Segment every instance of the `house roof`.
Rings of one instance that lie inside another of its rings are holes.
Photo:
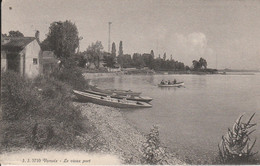
[[[42,62],[45,63],[57,63],[59,61],[55,56],[54,52],[52,51],[43,51],[42,56]]]
[[[37,38],[34,37],[5,37],[1,39],[1,42],[2,50],[15,51],[19,51],[26,47],[26,46],[34,40]]]
[[[54,52],[52,51],[43,51],[43,54],[42,52],[43,59],[46,59],[55,57]]]

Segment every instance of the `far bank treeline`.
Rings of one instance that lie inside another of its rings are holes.
[[[185,71],[189,70],[198,71],[208,71],[213,72],[217,70],[207,69],[207,62],[203,57],[198,60],[193,60],[191,66],[188,66],[183,63],[173,59],[172,54],[170,59],[165,58],[167,57],[165,52],[161,58],[160,54],[159,57],[155,58],[154,51],[152,50],[148,53],[135,53],[131,56],[130,54],[124,54],[123,49],[123,43],[121,40],[119,44],[118,54],[117,55],[116,45],[113,41],[112,45],[111,52],[105,52],[101,41],[97,41],[88,46],[85,51],[79,53],[79,43],[82,38],[83,37],[79,37],[78,32],[76,25],[69,21],[61,22],[62,21],[57,22],[53,22],[49,28],[49,32],[46,39],[41,43],[42,51],[54,51],[58,58],[62,59],[66,59],[70,56],[70,60],[74,60],[77,64],[79,66],[83,68],[89,68],[94,66],[95,69],[100,69],[101,65],[105,67],[109,67],[112,68],[120,66],[124,68],[142,68],[146,67],[153,70],[158,71]]]

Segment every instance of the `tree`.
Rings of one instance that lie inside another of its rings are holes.
[[[121,67],[131,67],[132,65],[132,59],[130,54],[124,54],[123,58],[124,56],[123,61],[123,66]]]
[[[104,56],[104,64],[105,62],[104,66],[107,67],[114,68],[115,66],[114,67],[115,63],[115,58],[114,60],[113,56],[109,55],[105,55],[107,56]]]
[[[3,37],[7,37],[7,34],[1,34],[2,39]]]
[[[88,58],[92,64],[93,62],[94,64],[96,67],[97,68],[99,68],[100,59],[103,57],[101,57],[102,55],[103,46],[101,42],[102,41],[96,41],[96,42],[91,44],[91,45],[88,46],[87,51],[89,57]]]
[[[22,33],[19,31],[15,31],[11,30],[13,31],[9,31],[9,33],[8,37],[24,37],[23,33]]]
[[[40,44],[41,49],[44,51],[53,51],[51,46],[49,40],[45,39],[46,40],[43,40]]]
[[[150,67],[148,68],[152,69],[154,57],[150,54],[144,53],[143,55],[142,53],[142,58],[146,67]]]
[[[49,29],[49,33],[47,34],[47,38],[42,42],[41,47],[42,47],[44,51],[45,49],[54,51],[55,54],[60,58],[67,58],[74,54],[75,54],[75,50],[78,48],[79,44],[78,30],[75,24],[74,24],[70,21],[66,20],[65,22],[60,22],[62,21],[50,23],[52,24],[50,25]]]
[[[155,51],[151,50],[151,53],[150,53],[153,59],[154,59],[154,52]]]
[[[122,41],[120,41],[119,45],[119,49],[118,56],[123,56],[123,50]]]
[[[148,67],[151,69],[153,69],[154,57],[154,53],[152,49],[149,57],[149,63]]]
[[[75,54],[74,59],[79,67],[85,68],[86,67],[86,63],[88,62],[87,56],[87,52],[85,51],[83,52],[79,52]]]
[[[201,65],[200,64],[197,60],[194,60],[192,61],[194,70],[198,70],[201,69]]]
[[[207,61],[205,59],[201,58],[200,57],[199,62],[202,68],[203,66],[205,70],[206,68],[207,70]]]
[[[187,71],[191,69],[190,68],[189,66],[185,66],[185,70]]]
[[[133,56],[133,65],[138,68],[144,67],[145,65],[145,63],[141,54],[137,53],[134,53]]]
[[[102,52],[104,47],[103,46],[101,41],[96,41],[96,42],[91,44],[91,45],[88,46],[87,51],[91,51],[95,52],[99,54],[101,54],[101,52]]]
[[[124,60],[123,54],[123,50],[122,41],[120,41],[119,45],[118,58],[118,63],[122,66],[123,66]]]
[[[164,62],[166,59],[166,53],[164,53],[163,58]]]
[[[113,58],[114,57],[115,59],[116,55],[116,46],[114,42],[112,44],[112,48],[111,53]]]
[[[195,70],[200,70],[203,66],[205,70],[206,68],[207,70],[207,61],[205,59],[201,58],[200,57],[199,61],[195,60],[192,61],[194,71]]]

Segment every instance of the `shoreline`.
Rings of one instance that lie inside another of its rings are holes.
[[[258,72],[227,72],[225,73],[221,72],[217,73],[201,72],[194,72],[172,71],[161,72],[149,73],[145,72],[133,73],[115,72],[93,72],[91,73],[87,72],[83,72],[83,76],[86,78],[91,77],[89,78],[97,77],[101,78],[102,77],[122,76],[123,75],[224,75],[222,76],[229,75],[254,75]]]
[[[69,150],[50,148],[40,150],[35,150],[27,147],[6,149],[1,150],[0,156],[12,156],[7,159],[1,160],[0,161],[10,163],[18,162],[12,159],[15,158],[22,161],[22,158],[24,158],[21,153],[27,153],[31,155],[36,156],[39,158],[45,157],[46,158],[53,158],[53,154],[65,157],[72,155],[76,157],[78,152],[82,156],[86,155],[94,157],[92,161],[97,164],[99,163],[95,156],[101,156],[107,161],[111,162],[111,164],[120,163],[120,165],[142,165],[141,160],[142,156],[141,149],[143,144],[146,140],[145,135],[130,123],[124,116],[120,110],[116,108],[98,105],[91,103],[85,103],[73,102],[73,104],[81,113],[84,119],[90,121],[86,125],[90,124],[96,127],[99,132],[97,136],[98,142],[104,143],[99,145],[97,149],[91,152],[89,151],[85,151],[84,148],[78,148]],[[167,159],[166,157],[167,165],[186,165],[186,163],[177,158],[177,156],[171,153],[169,149],[166,149]],[[111,161],[108,160],[107,156],[111,156]],[[85,136],[83,136],[83,142],[85,142]],[[86,138],[88,137],[88,133],[86,133]],[[100,141],[101,138],[104,141]],[[104,162],[99,162],[104,164]],[[82,159],[85,157],[81,157]],[[77,140],[80,141],[81,139]],[[163,145],[160,146],[164,147]]]
[[[92,123],[100,132],[101,136],[105,139],[107,144],[107,148],[112,155],[116,155],[122,160],[123,164],[133,164],[138,165],[142,164],[141,159],[142,155],[140,150],[142,146],[142,144],[146,139],[143,133],[139,131],[132,125],[127,121],[119,109],[114,108],[105,106],[102,106],[90,103],[80,103],[74,102],[74,105],[78,107],[81,110],[83,117],[87,117]],[[182,165],[187,164],[180,160],[173,154],[166,150],[168,155],[167,162],[172,165]]]

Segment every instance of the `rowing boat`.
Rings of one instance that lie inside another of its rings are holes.
[[[103,89],[99,88],[96,86],[90,86],[90,88],[94,91],[107,94],[108,95],[116,94],[117,95],[125,96],[129,95],[134,96],[138,96],[142,93],[140,92],[134,92],[130,90],[126,90],[110,89]]]
[[[152,101],[152,98],[148,97],[140,96],[133,96],[129,95],[125,96],[119,95],[114,94],[114,96],[112,93],[111,98],[122,99],[126,98],[127,100],[138,101],[144,102],[148,102]],[[103,96],[107,96],[107,94],[103,93],[90,90],[84,90],[84,91],[89,93]]]
[[[120,108],[148,108],[152,107],[152,105],[144,102],[136,101],[132,101],[124,99],[118,99],[112,98],[109,96],[104,96],[93,94],[86,92],[79,91],[75,90],[73,90],[74,94],[76,95],[79,100],[86,102],[91,102],[96,104],[108,106]]]
[[[171,84],[158,84],[159,87],[177,87],[184,86],[184,82],[177,82],[179,83]]]

